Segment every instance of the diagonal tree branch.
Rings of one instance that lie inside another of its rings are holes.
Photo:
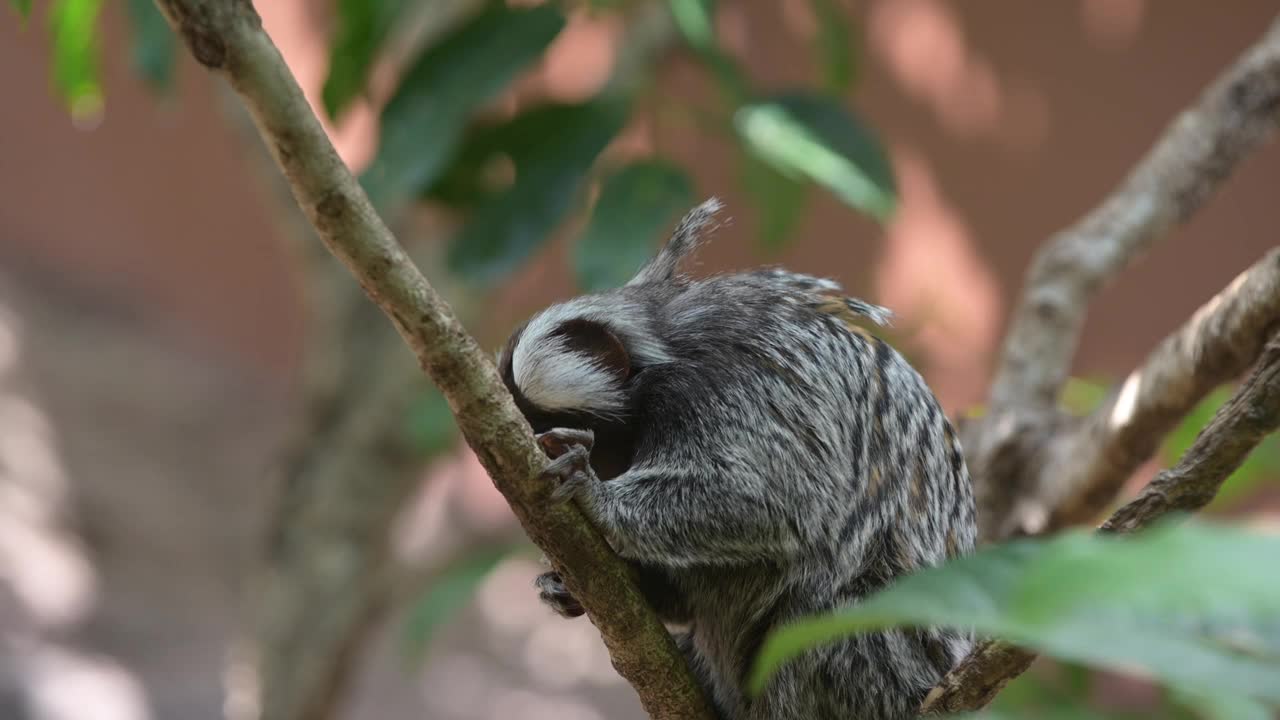
[[[1099,532],[1124,533],[1140,530],[1176,512],[1191,512],[1201,509],[1213,499],[1225,481],[1264,437],[1280,428],[1280,333],[1271,337],[1249,377],[1214,417],[1175,466],[1160,473],[1137,498],[1117,511],[1101,527]],[[922,706],[921,713],[960,712],[976,710],[986,706],[1007,683],[1027,669],[1035,657],[1035,653],[996,639],[981,644],[932,691]]]
[[[1043,472],[1037,476],[1038,484],[1013,509],[1001,534],[1035,534],[1093,520],[1110,504],[1127,479],[1152,456],[1164,436],[1213,388],[1240,375],[1255,361],[1280,319],[1280,249],[1272,250],[1197,311],[1179,330],[1164,340],[1105,403],[1069,431],[1062,433],[1047,446]]]
[[[248,0],[156,0],[197,61],[227,78],[245,103],[292,188],[294,196],[328,248],[347,266],[370,298],[385,312],[422,366],[447,397],[462,432],[531,538],[546,552],[602,634],[616,668],[636,689],[648,713],[655,718],[711,718],[710,710],[672,640],[636,588],[633,574],[575,507],[549,503],[549,488],[537,478],[547,463],[489,359],[405,254],[334,150]]]
[[[1007,516],[1024,496],[1035,493],[1037,471],[1047,466],[1041,453],[1048,440],[1059,432],[1064,421],[1054,404],[1067,378],[1091,297],[1157,240],[1193,215],[1226,179],[1242,159],[1273,135],[1280,117],[1280,22],[1277,18],[1261,38],[1203,92],[1197,102],[1178,117],[1116,190],[1082,220],[1052,237],[1034,259],[1006,338],[990,392],[987,415],[963,428],[964,441],[977,487],[982,539],[999,539],[1011,526]]]
[[[1259,442],[1280,427],[1280,333],[1269,340],[1254,371],[1229,402],[1220,408],[1208,425],[1199,435],[1177,465],[1158,474],[1139,496],[1115,512],[1101,527],[1104,532],[1126,533],[1148,527],[1155,521],[1175,512],[1188,513],[1202,509],[1214,498],[1225,480],[1240,467]]]

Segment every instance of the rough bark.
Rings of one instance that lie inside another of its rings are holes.
[[[671,638],[636,589],[633,574],[574,506],[549,503],[549,487],[538,479],[547,462],[486,355],[405,254],[332,147],[248,0],[158,0],[158,4],[198,62],[227,79],[243,100],[290,185],[295,198],[329,250],[345,264],[367,294],[388,317],[424,369],[448,399],[462,433],[511,506],[526,532],[548,555],[603,636],[616,668],[636,689],[646,710],[654,718],[710,718],[710,711]]]

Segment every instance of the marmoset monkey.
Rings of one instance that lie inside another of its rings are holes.
[[[748,697],[743,687],[765,634],[787,621],[848,606],[907,573],[971,551],[976,533],[971,483],[955,432],[922,377],[889,345],[856,324],[862,318],[885,324],[888,310],[844,296],[835,282],[773,268],[690,280],[677,271],[721,206],[714,198],[687,214],[659,254],[624,287],[561,302],[536,315],[512,335],[500,357],[502,377],[545,448],[556,449],[547,476],[559,498],[575,500],[620,556],[637,565],[646,596],[666,623],[689,626],[676,639],[719,714],[727,720],[880,720],[912,717],[926,694],[971,648],[968,634],[940,628],[870,632],[816,647],[782,666],[759,697]],[[545,573],[537,582],[543,600],[568,618],[584,612],[555,573]]]

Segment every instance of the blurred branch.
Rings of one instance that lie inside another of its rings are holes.
[[[1052,238],[1031,264],[1026,288],[1007,339],[990,398],[995,408],[1032,404],[1051,408],[1067,377],[1090,297],[1138,255],[1180,223],[1191,217],[1210,197],[1242,159],[1274,134],[1280,109],[1280,23],[1278,19],[1261,39],[1207,89],[1197,103],[1179,116],[1118,189],[1081,221]]]
[[[1243,158],[1274,134],[1280,114],[1280,23],[1277,19],[1255,45],[1248,50],[1203,93],[1196,104],[1181,114],[1116,190],[1080,222],[1052,237],[1033,261],[993,380],[986,416],[965,428],[965,442],[977,486],[981,537],[996,540],[1008,525],[1007,514],[1024,495],[1035,492],[1034,472],[1043,466],[1042,449],[1064,422],[1054,405],[1069,372],[1090,298],[1144,250],[1197,212]]]
[[[1083,421],[1082,425],[1053,443],[1039,490],[1015,507],[1009,521],[1021,532],[1036,533],[1094,520],[1112,501],[1131,474],[1152,456],[1166,434],[1212,389],[1242,374],[1255,360],[1280,319],[1280,251],[1274,249],[1201,308],[1179,330],[1161,343],[1111,398]]]
[[[1206,506],[1216,495],[1225,480],[1237,470],[1257,444],[1280,426],[1280,333],[1268,341],[1253,372],[1228,403],[1222,406],[1176,465],[1159,473],[1138,497],[1118,510],[1102,526],[1102,531],[1123,533],[1141,529],[1174,512],[1194,512]]]
[[[544,549],[601,632],[617,670],[636,688],[647,711],[654,718],[710,718],[710,711],[671,638],[638,592],[631,572],[575,507],[549,503],[549,487],[538,479],[547,462],[488,358],[405,254],[332,147],[248,0],[158,0],[159,5],[196,59],[209,70],[224,75],[244,101],[291,186],[296,199],[331,252],[345,263],[367,294],[390,319],[419,362],[447,397],[463,434],[533,540]]]
[[[1225,481],[1264,437],[1280,427],[1280,333],[1270,338],[1249,377],[1226,404],[1218,410],[1213,419],[1175,466],[1160,473],[1138,498],[1118,510],[1101,527],[1099,532],[1126,533],[1142,529],[1177,512],[1193,512],[1206,506],[1215,496]],[[1002,641],[983,642],[930,692],[921,709],[921,713],[964,712],[984,708],[1008,682],[1026,670],[1035,658],[1034,653]]]
[[[396,333],[380,319],[377,308],[364,300],[358,286],[317,240],[237,97],[225,113],[242,136],[273,200],[301,273],[306,339],[303,361],[302,414],[278,466],[280,496],[270,516],[265,566],[252,598],[253,630],[245,640],[245,658],[254,667],[262,716],[286,718],[328,717],[347,685],[362,643],[386,609],[392,564],[388,544],[389,525],[417,487],[424,455],[406,436],[407,406],[424,380]]]
[[[981,709],[990,703],[1008,682],[1027,670],[1036,658],[1036,654],[1005,642],[996,640],[982,642],[927,695],[920,709],[920,714],[956,713]]]

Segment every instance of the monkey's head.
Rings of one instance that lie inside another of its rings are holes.
[[[642,299],[636,293],[614,292],[576,298],[541,311],[513,333],[499,357],[499,369],[504,382],[536,434],[558,427],[594,430],[596,438],[591,461],[600,477],[607,479],[621,473],[629,466],[634,449],[634,379],[648,368],[670,361],[664,348],[646,321]]]

